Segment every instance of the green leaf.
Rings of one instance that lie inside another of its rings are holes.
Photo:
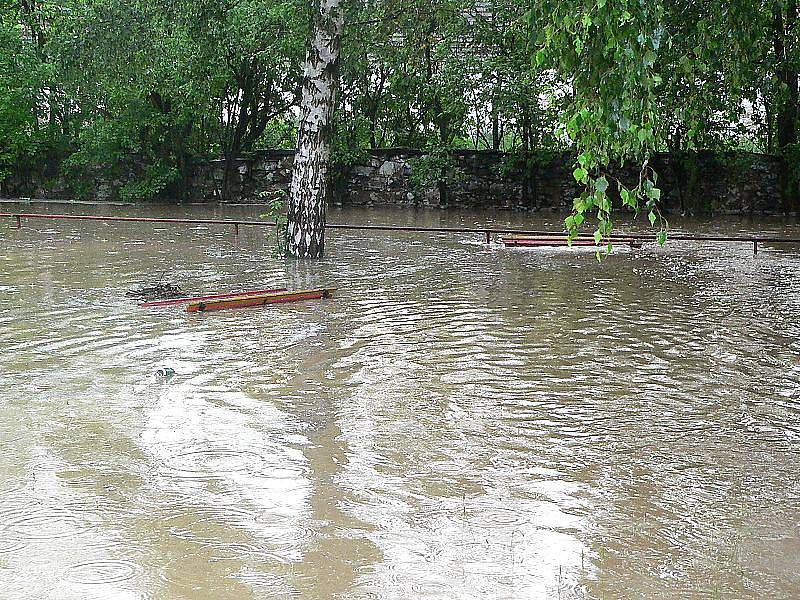
[[[573,176],[576,181],[583,183],[588,179],[588,173],[584,168],[578,167],[573,172]]]
[[[621,188],[620,195],[624,205],[628,206],[635,209],[637,205],[636,199],[636,195],[630,191],[625,188]]]
[[[575,113],[567,122],[566,126],[569,133],[573,134],[578,131],[580,115]]]
[[[652,211],[651,210],[648,214],[648,218],[652,227],[653,223],[654,224],[657,218],[656,214]]]
[[[595,181],[595,187],[597,191],[601,193],[605,193],[608,188],[609,184],[605,176],[602,176]]]
[[[601,211],[606,213],[610,213],[612,207],[610,198],[605,194],[598,191],[594,194],[595,203]]]

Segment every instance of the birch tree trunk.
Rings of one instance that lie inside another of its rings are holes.
[[[289,254],[299,258],[321,258],[324,252],[325,222],[325,207],[330,181],[331,131],[337,84],[337,71],[343,25],[342,0],[315,0],[313,26],[305,63],[300,115],[300,123],[297,150],[293,167],[287,218],[287,245]]]

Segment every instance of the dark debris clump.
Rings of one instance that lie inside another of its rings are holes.
[[[182,289],[176,285],[165,283],[160,283],[152,286],[129,290],[126,294],[127,297],[145,301],[183,297]]]

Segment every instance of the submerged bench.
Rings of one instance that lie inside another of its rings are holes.
[[[565,247],[569,246],[566,234],[562,235],[536,236],[516,235],[506,236],[501,238],[501,242],[507,247]],[[624,244],[634,248],[641,248],[642,244],[642,240],[631,237],[623,236],[616,236],[609,239],[613,245]],[[597,245],[593,238],[577,238],[572,241],[571,246],[578,246],[582,247],[591,246],[593,247]]]

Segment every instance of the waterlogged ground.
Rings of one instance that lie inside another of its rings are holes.
[[[764,246],[756,258],[748,245],[678,243],[619,253],[598,266],[591,251],[511,250],[480,244],[480,236],[331,232],[325,261],[298,264],[272,258],[262,231],[244,227],[238,240],[229,228],[36,221],[17,231],[4,219],[0,227],[0,597],[9,599],[166,598],[790,598],[800,586],[800,248]],[[189,291],[223,291],[274,286],[338,286],[336,299],[191,316],[178,309],[142,310],[123,295],[131,287],[157,282],[161,276]],[[556,216],[333,210],[331,221],[441,225],[507,223],[530,227],[557,226]],[[201,216],[256,215],[249,209],[76,207],[73,212]],[[677,224],[693,231],[800,233],[797,225],[729,222]],[[160,366],[176,369],[170,381],[154,376]],[[66,207],[32,206],[28,210],[68,211]]]

